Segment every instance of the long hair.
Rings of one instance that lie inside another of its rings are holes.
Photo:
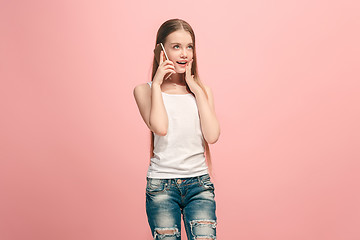
[[[206,90],[199,77],[198,72],[197,65],[196,50],[195,35],[193,30],[191,26],[185,21],[181,19],[170,19],[163,23],[160,27],[157,33],[155,47],[159,43],[165,43],[167,36],[172,33],[178,30],[184,30],[190,33],[193,43],[193,61],[191,71],[191,75],[194,75],[194,81],[198,84],[205,94],[208,99],[208,96]],[[209,146],[205,139],[203,139],[203,143],[205,147],[205,156],[209,170],[210,175],[212,176],[212,167],[211,156]],[[157,69],[159,65],[156,60],[154,54],[151,82],[154,77],[156,73]],[[153,157],[154,143],[154,135],[152,131],[150,131],[151,139],[150,153],[150,157]],[[195,95],[190,89],[187,83],[185,82],[187,90],[195,97]]]

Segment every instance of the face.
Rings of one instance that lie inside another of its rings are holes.
[[[189,62],[193,57],[193,44],[192,39],[190,33],[184,30],[178,30],[168,35],[165,42],[164,46],[169,59],[170,60],[174,63],[176,72],[179,73],[184,73],[186,69],[187,62]],[[185,62],[185,65],[180,63]]]

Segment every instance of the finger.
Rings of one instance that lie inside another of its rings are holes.
[[[186,75],[189,77],[191,77],[191,71],[192,59],[191,61],[187,63],[186,70]]]
[[[159,65],[161,65],[162,64],[164,60],[163,55],[163,51],[161,51],[160,54],[160,61]]]
[[[164,67],[170,67],[175,69],[175,68],[174,64],[170,63],[166,63],[165,61]]]
[[[177,72],[173,69],[169,69],[170,75],[173,74],[175,74]]]
[[[162,63],[162,67],[166,67],[170,66],[174,68],[175,68],[174,64],[170,61],[166,60]]]
[[[193,60],[193,58],[188,64],[189,71],[191,72]]]
[[[175,66],[173,62],[170,60],[164,60],[165,65],[170,65]]]
[[[168,69],[175,71],[175,67],[171,65],[168,65],[163,68],[166,70],[170,70]]]
[[[190,71],[191,73],[191,66],[192,60],[188,62],[186,68],[186,73],[187,75]]]

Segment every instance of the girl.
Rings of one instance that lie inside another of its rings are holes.
[[[193,30],[188,23],[180,19],[172,19],[163,23],[157,32],[156,45],[162,43],[169,59],[165,58],[165,53],[161,51],[159,64],[154,55],[152,77],[152,81],[136,86],[133,93],[141,115],[147,126],[151,131],[150,163],[147,174],[146,197],[146,209],[149,225],[154,239],[181,240],[181,215],[182,213],[188,240],[203,239],[216,239],[216,230],[217,218],[215,212],[216,208],[214,186],[210,178],[211,174],[211,161],[208,143],[213,144],[218,140],[220,133],[220,127],[215,113],[213,97],[211,89],[200,81],[197,69],[195,38]]]

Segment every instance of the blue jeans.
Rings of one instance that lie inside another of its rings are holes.
[[[194,240],[198,238],[205,239],[216,239],[216,230],[217,218],[215,212],[216,208],[214,188],[214,185],[211,181],[209,174],[200,176],[187,178],[161,179],[147,178],[146,193],[146,209],[148,221],[154,240],[162,239],[167,240],[181,240],[181,214],[183,214],[183,219],[188,240]]]

